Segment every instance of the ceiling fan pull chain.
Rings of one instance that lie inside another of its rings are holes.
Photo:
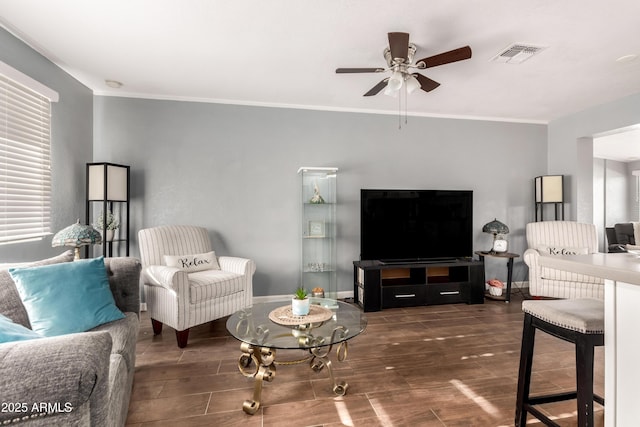
[[[406,125],[408,122],[408,116],[407,112],[408,108],[408,93],[406,85],[405,86],[405,123]]]
[[[399,102],[398,109],[398,128],[400,131],[402,127],[401,112],[401,100],[402,96],[401,95],[401,91],[398,92],[400,92],[398,95],[398,104]]]

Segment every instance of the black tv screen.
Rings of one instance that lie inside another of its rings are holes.
[[[395,190],[361,189],[361,260],[399,261],[404,260],[410,261],[469,257],[473,255],[472,243],[473,235],[473,192],[454,190]]]

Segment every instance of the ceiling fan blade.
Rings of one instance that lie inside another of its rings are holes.
[[[378,94],[382,89],[386,87],[389,78],[386,78],[381,81],[372,88],[366,93],[362,96],[372,96]]]
[[[441,84],[425,76],[418,73],[413,73],[412,75],[417,79],[421,86],[421,89],[426,92],[429,92],[435,89]]]
[[[420,62],[424,63],[426,68],[442,65],[454,62],[471,58],[472,54],[471,48],[468,46],[463,47],[422,59],[416,62],[416,65],[420,66]]]
[[[388,32],[389,45],[391,56],[394,59],[398,58],[403,60],[402,62],[407,59],[408,54],[409,42],[409,33],[399,32]]]
[[[379,72],[383,72],[386,70],[383,68],[337,68],[335,73],[362,73]]]

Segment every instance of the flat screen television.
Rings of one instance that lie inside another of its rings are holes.
[[[473,192],[456,190],[433,190],[361,189],[361,260],[378,260],[386,262],[403,261],[422,261],[465,258],[473,255],[472,245],[473,235]]]

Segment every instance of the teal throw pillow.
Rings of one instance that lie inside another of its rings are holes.
[[[14,268],[9,270],[28,314],[33,331],[47,337],[86,331],[105,323],[125,318],[123,314],[117,307],[110,289],[103,257],[81,260],[74,262],[27,268]]]
[[[0,314],[0,343],[4,343],[8,342],[17,341],[28,340],[37,338],[41,338],[41,336],[35,332],[19,324],[14,323],[8,318]]]

